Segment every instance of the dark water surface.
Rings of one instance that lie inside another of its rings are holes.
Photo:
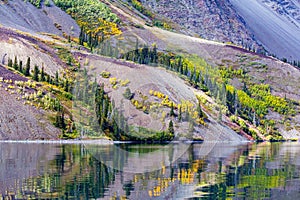
[[[232,143],[219,143],[206,142],[198,144],[146,145],[135,145],[129,144],[107,145],[67,144],[42,144],[0,143],[0,196],[4,199],[136,199],[140,200],[155,199],[286,199],[300,199],[300,143],[262,143],[256,144],[244,143],[240,144]]]

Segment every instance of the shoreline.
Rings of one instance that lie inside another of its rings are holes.
[[[177,144],[181,142],[186,144],[199,143],[247,143],[251,143],[251,141],[200,141],[202,142],[196,141],[198,142],[192,141],[173,141],[158,143],[142,143],[134,141],[116,141],[104,139],[97,139],[91,140],[93,139],[89,139],[87,140],[0,140],[0,144],[2,143],[19,144],[17,143],[26,144],[99,144],[104,145],[123,144]]]
[[[98,139],[94,140],[0,140],[0,144],[3,143],[14,143],[31,144],[98,144],[109,145],[114,144],[114,141],[110,140],[102,139]]]

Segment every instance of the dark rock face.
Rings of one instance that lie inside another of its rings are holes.
[[[188,30],[188,31],[196,33],[203,38],[223,42],[230,42],[252,48],[257,48],[258,44],[250,30],[246,26],[244,21],[235,11],[229,1],[225,0],[172,0],[141,0],[145,5],[156,13],[170,19]]]
[[[286,58],[290,61],[296,60],[300,60],[299,54],[300,46],[300,0],[261,0],[253,1],[225,0],[140,0],[144,5],[149,8],[155,13],[163,16],[178,24],[185,29],[180,32],[191,34],[196,33],[203,38],[223,42],[231,42],[242,46],[248,49],[254,49],[259,51],[263,49],[260,44],[271,54],[275,54],[278,58]]]

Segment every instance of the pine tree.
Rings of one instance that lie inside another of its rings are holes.
[[[55,85],[58,86],[59,84],[59,83],[58,70],[57,72],[56,70],[55,79]]]
[[[14,63],[13,64],[13,68],[16,70],[18,70],[18,65],[17,56],[15,56]]]
[[[33,78],[35,81],[39,81],[39,76],[38,78],[39,70],[37,65],[34,66],[34,71]]]
[[[169,121],[168,132],[173,135],[174,135],[175,132],[174,129],[173,121],[171,120]]]
[[[182,109],[180,105],[179,109],[179,113],[178,120],[181,121],[182,119]]]
[[[42,66],[41,76],[40,80],[41,78],[41,82],[44,82],[45,80],[45,79],[44,66],[43,68]]]
[[[21,60],[20,62],[19,60],[19,69],[18,69],[22,74],[23,72],[23,66],[21,65],[23,65]]]
[[[203,118],[204,117],[203,112],[201,108],[201,105],[199,100],[197,107],[198,118]]]
[[[175,115],[173,101],[171,104],[170,116],[173,116],[174,118]]]
[[[84,41],[84,34],[85,34],[82,26],[80,30],[79,40],[79,44],[82,45],[83,45]]]
[[[25,76],[29,76],[30,74],[30,57],[28,57],[26,64],[26,66],[24,74]]]
[[[69,82],[67,78],[64,85],[64,90],[67,92],[69,92]]]
[[[155,63],[156,64],[158,60],[157,49],[157,47],[155,43],[153,46],[153,51],[152,55],[153,53],[152,58],[152,63]]]
[[[64,116],[64,112],[58,112],[56,115],[54,126],[55,124],[55,126],[64,130],[66,127]]]
[[[8,66],[11,67],[13,66],[12,58],[11,60],[9,57],[8,62]]]

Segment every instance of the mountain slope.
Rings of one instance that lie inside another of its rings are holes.
[[[55,6],[48,7],[44,5],[42,5],[41,9],[38,9],[31,4],[31,3],[20,0],[11,0],[7,1],[0,1],[0,16],[1,20],[0,25],[13,28],[33,34],[38,32],[42,32],[54,34],[62,36],[64,33],[68,35],[72,35],[78,37],[80,30],[79,26],[76,23],[71,17],[61,10]]]
[[[144,5],[158,15],[162,15],[190,31],[194,32],[207,39],[223,42],[232,42],[250,49],[254,49],[259,52],[263,52],[259,44],[266,48],[270,54],[275,54],[280,58],[287,58],[289,61],[300,60],[299,53],[300,36],[299,21],[299,13],[300,5],[298,0],[291,0],[279,1],[273,0],[241,1],[237,0],[215,1],[202,0],[200,1],[187,1],[185,0],[171,1],[162,0],[158,1],[150,0],[152,1],[140,0]]]
[[[88,84],[94,82],[104,86],[105,105],[99,104],[100,109],[105,108],[104,119],[100,120],[102,131],[107,133],[126,128],[121,120],[125,120],[134,131],[146,128],[162,131],[168,130],[168,124],[172,119],[175,131],[180,136],[192,131],[195,136],[208,140],[244,140],[241,135],[251,139],[255,138],[264,140],[276,138],[296,138],[300,136],[298,124],[300,120],[299,110],[300,90],[298,83],[300,76],[299,70],[276,59],[251,52],[236,46],[206,40],[168,31],[149,25],[149,19],[145,18],[138,12],[129,8],[120,1],[105,2],[123,22],[118,25],[123,34],[108,37],[95,46],[89,38],[91,33],[81,36],[81,44],[77,38],[65,39],[57,35],[64,34],[52,32],[40,34],[38,29],[28,26],[25,18],[19,18],[24,27],[23,32],[15,30],[19,25],[7,25],[12,28],[0,28],[1,33],[0,42],[1,46],[0,55],[5,73],[0,71],[0,76],[4,78],[1,93],[8,99],[18,99],[17,106],[23,105],[22,111],[31,117],[27,107],[43,114],[46,126],[56,130],[53,125],[60,127],[64,135],[69,133],[73,137],[83,137],[93,126],[93,109],[86,104],[92,102],[96,99],[85,99],[85,104],[79,104],[79,110],[73,112],[72,98],[78,94],[80,98],[87,98],[87,85],[77,91],[73,83],[82,80]],[[14,57],[25,66],[26,60],[30,56],[32,65],[30,75],[26,75],[13,61]],[[9,120],[12,115],[2,115],[6,125],[22,129],[21,122]],[[30,129],[26,129],[30,139],[41,138],[57,138],[59,133],[32,136]],[[19,13],[21,8],[10,1],[1,8],[8,11],[10,5]],[[33,84],[15,82],[15,78],[35,80]],[[31,6],[31,15],[38,15],[42,10]],[[154,55],[155,48],[157,59],[152,63],[144,62]],[[9,114],[9,108],[14,106],[8,101],[2,101]],[[46,20],[45,27],[52,27],[54,21]],[[129,100],[124,97],[127,89],[131,90]],[[68,15],[64,20],[69,24],[74,22]],[[6,139],[10,136],[5,130],[1,132]],[[87,69],[85,77],[78,76],[80,71],[85,73]],[[5,25],[6,19],[0,18],[0,23]],[[47,80],[42,78],[42,72],[47,74]],[[86,125],[87,129],[77,124],[77,122]],[[54,4],[50,9],[58,9]],[[35,129],[43,128],[42,124]],[[95,53],[106,55],[101,57]],[[39,115],[32,118],[39,119]],[[192,117],[196,121],[189,121]],[[264,93],[259,93],[261,88]],[[57,99],[61,105],[57,105]],[[8,77],[6,72],[10,72]]]
[[[237,11],[243,18],[246,22],[248,26],[254,34],[257,40],[261,42],[266,48],[270,52],[276,55],[281,58],[286,58],[291,61],[296,60],[300,60],[299,50],[300,44],[300,5],[299,1],[286,0],[284,1],[261,1],[263,0],[242,2],[237,0],[230,0],[234,7]]]
[[[168,18],[190,31],[197,33],[201,37],[206,39],[218,41],[223,42],[233,42],[233,43],[257,48],[258,45],[255,40],[251,33],[245,25],[243,20],[236,12],[231,6],[228,1],[210,1],[206,0],[194,1],[181,0],[175,1],[162,0],[158,1],[151,0],[151,1],[142,0],[143,4],[151,9],[159,15],[162,15]]]

